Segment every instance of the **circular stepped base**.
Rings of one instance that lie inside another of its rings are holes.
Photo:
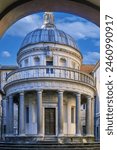
[[[67,143],[87,143],[94,142],[94,137],[89,136],[91,137],[85,136],[86,137],[79,136],[81,137],[73,136],[65,136],[59,137],[55,136],[51,137],[47,137],[31,136],[27,136],[23,135],[25,136],[6,136],[4,140],[5,140],[5,142],[20,143],[35,143],[33,144],[38,143],[38,144],[41,143],[60,143],[58,144]]]
[[[75,150],[100,150],[100,144],[98,143],[73,143],[65,144],[51,143],[47,143],[33,144],[29,143],[25,144],[21,143],[23,144],[19,143],[11,143],[1,142],[0,145],[0,149],[3,150],[49,150],[47,149],[52,150],[72,150],[70,149]]]

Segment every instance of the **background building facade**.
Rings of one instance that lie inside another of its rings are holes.
[[[98,63],[95,65],[94,71],[93,69],[93,73],[95,80],[96,88],[95,103],[95,118],[94,116],[95,124],[94,122],[95,130],[95,136],[96,140],[98,140],[99,142],[100,138],[100,62],[96,62]]]

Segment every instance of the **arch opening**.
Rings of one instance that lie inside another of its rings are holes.
[[[18,3],[17,1],[4,10],[1,14],[0,19],[1,17],[0,26],[0,36],[2,36],[7,29],[14,23],[20,19],[31,14],[38,13],[36,12],[49,11],[47,10],[55,12],[59,11],[60,12],[70,13],[81,17],[91,21],[92,22],[99,26],[100,22],[100,13],[99,4],[97,5],[88,1],[82,2],[84,1],[78,0],[80,1],[72,0],[73,1],[67,0],[63,0],[60,2],[52,0],[49,0],[48,2],[45,0],[41,1],[35,0],[28,0],[28,3],[27,1],[22,3]],[[95,2],[98,3],[100,2]]]

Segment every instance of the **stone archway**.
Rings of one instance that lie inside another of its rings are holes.
[[[27,0],[24,2],[22,2],[18,0],[10,0],[15,3],[13,3],[10,5],[9,5],[1,11],[0,16],[0,36],[2,36],[7,29],[14,23],[18,20],[28,15],[39,12],[40,11],[55,11],[70,13],[87,19],[99,26],[100,22],[100,14],[99,1],[97,0],[88,0],[84,1],[80,0],[58,0],[60,1],[52,0],[41,0],[43,1],[35,0]],[[1,4],[6,2],[6,4],[9,2],[7,1],[3,2],[1,2]],[[1,8],[5,5],[1,6]]]

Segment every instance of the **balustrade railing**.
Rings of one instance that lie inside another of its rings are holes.
[[[45,66],[43,67],[32,67],[22,68],[12,72],[8,74],[6,78],[7,82],[7,83],[11,83],[10,82],[19,80],[35,78],[53,78],[66,79],[82,82],[86,83],[90,85],[95,86],[94,80],[92,76],[86,73],[76,70],[68,68],[58,67],[50,67]]]

